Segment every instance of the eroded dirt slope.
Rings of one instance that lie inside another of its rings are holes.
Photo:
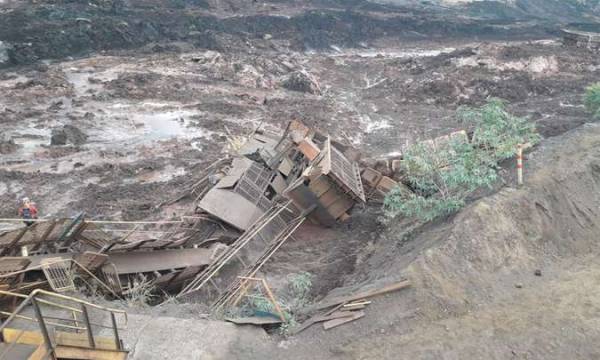
[[[378,299],[365,318],[332,332],[311,329],[312,333],[302,334],[296,344],[300,347],[307,338],[325,345],[329,352],[320,358],[333,357],[359,359],[460,359],[469,358],[504,359],[589,359],[598,357],[600,303],[599,299],[600,269],[596,260],[600,249],[597,238],[600,221],[600,126],[594,123],[548,141],[529,156],[526,186],[518,189],[507,187],[496,194],[472,204],[448,222],[427,228],[412,238],[399,238],[400,229],[391,228],[376,244],[368,261],[356,269],[356,279],[360,279],[361,269],[367,283],[383,283],[406,277],[414,283],[411,289]],[[534,275],[538,269],[542,276]]]

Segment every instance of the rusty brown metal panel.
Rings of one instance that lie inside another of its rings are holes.
[[[202,248],[192,248],[188,249],[175,249],[118,253],[110,253],[108,261],[115,265],[118,274],[124,274],[157,271],[194,266],[201,266],[210,264],[212,260],[213,248],[208,249]]]
[[[330,180],[325,176],[320,176],[310,182],[309,187],[314,194],[318,197],[320,197],[332,187],[331,180]]]
[[[339,218],[354,205],[354,201],[348,197],[339,197],[338,199],[327,208],[327,210],[332,216],[333,217],[337,219]]]
[[[85,253],[74,255],[73,259],[79,264],[85,268],[90,271],[94,271],[104,264],[108,260],[108,255],[99,253],[89,252],[83,252]]]
[[[321,204],[313,192],[305,185],[301,182],[286,191],[286,196],[293,201],[296,206],[302,210],[308,209],[315,205],[318,206],[310,213],[310,218],[326,226],[333,226],[336,219],[331,216]]]
[[[212,188],[198,204],[199,208],[229,224],[239,229],[244,230],[248,228],[263,212],[253,203],[241,195],[235,192],[222,189],[216,189]]]

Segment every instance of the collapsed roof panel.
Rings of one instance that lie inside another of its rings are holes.
[[[247,139],[238,151],[239,154],[243,156],[249,156],[258,153],[267,162],[276,155],[276,148],[279,142],[280,136],[281,135],[277,135],[268,133],[255,133]]]
[[[200,201],[197,206],[204,211],[241,230],[245,230],[264,212],[256,204],[250,201],[243,196],[236,192],[230,191],[224,189],[212,188]]]
[[[195,266],[204,266],[209,265],[216,255],[215,253],[220,247],[213,246],[210,248],[198,248],[178,249],[147,251],[142,251],[122,253],[111,253],[109,257],[108,261],[115,265],[118,274],[140,273],[145,272],[158,271]]]

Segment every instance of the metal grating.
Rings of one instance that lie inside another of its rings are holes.
[[[329,144],[330,157],[331,165],[331,171],[335,178],[339,181],[364,202],[366,200],[360,176],[360,171],[357,164],[349,161],[339,150]]]
[[[61,258],[50,258],[42,260],[41,265],[42,270],[46,277],[52,289],[57,292],[75,291],[75,286],[70,261],[66,261]]]
[[[271,201],[264,196],[266,190],[271,180],[272,175],[272,171],[263,167],[257,163],[253,163],[244,173],[239,180],[234,189],[234,191],[253,203],[259,208],[264,211],[267,211],[271,206]]]

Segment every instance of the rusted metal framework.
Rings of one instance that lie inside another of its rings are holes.
[[[9,359],[46,359],[65,358],[112,359],[117,360],[126,359],[128,353],[124,348],[119,332],[117,315],[124,317],[121,323],[127,324],[127,314],[123,311],[104,307],[72,297],[37,289],[26,295],[0,290],[0,295],[22,300],[18,307],[11,313],[0,312],[8,318],[0,326],[0,331],[3,340],[0,355],[0,360]],[[22,330],[9,327],[16,319],[30,321],[36,323],[39,331]],[[71,313],[74,317],[70,318],[44,315],[44,307],[50,307]],[[96,311],[108,316],[111,320],[109,325],[92,322],[90,311]],[[108,329],[112,334],[112,338],[100,336],[93,328]],[[35,317],[26,316],[21,314],[27,306],[33,306]],[[26,346],[31,346],[31,351],[22,348]]]
[[[318,134],[301,123],[292,121],[280,135],[255,131],[238,150],[238,155],[219,160],[209,166],[174,199],[166,205],[190,197],[194,206],[187,217],[173,221],[102,221],[86,219],[83,213],[73,219],[50,219],[0,234],[0,272],[15,273],[13,278],[0,278],[10,288],[23,285],[23,272],[38,274],[34,281],[48,283],[54,290],[74,289],[73,273],[78,272],[82,279],[97,277],[108,291],[120,296],[132,291],[134,284],[147,282],[185,298],[201,296],[202,300],[215,300],[217,306],[227,304],[240,288],[239,276],[254,277],[264,264],[293,234],[306,219],[325,225],[345,220],[354,204],[366,201],[357,162],[349,160],[341,150],[332,145],[329,137]],[[80,264],[82,269],[72,266],[68,261]],[[26,255],[16,262],[10,258]]]

